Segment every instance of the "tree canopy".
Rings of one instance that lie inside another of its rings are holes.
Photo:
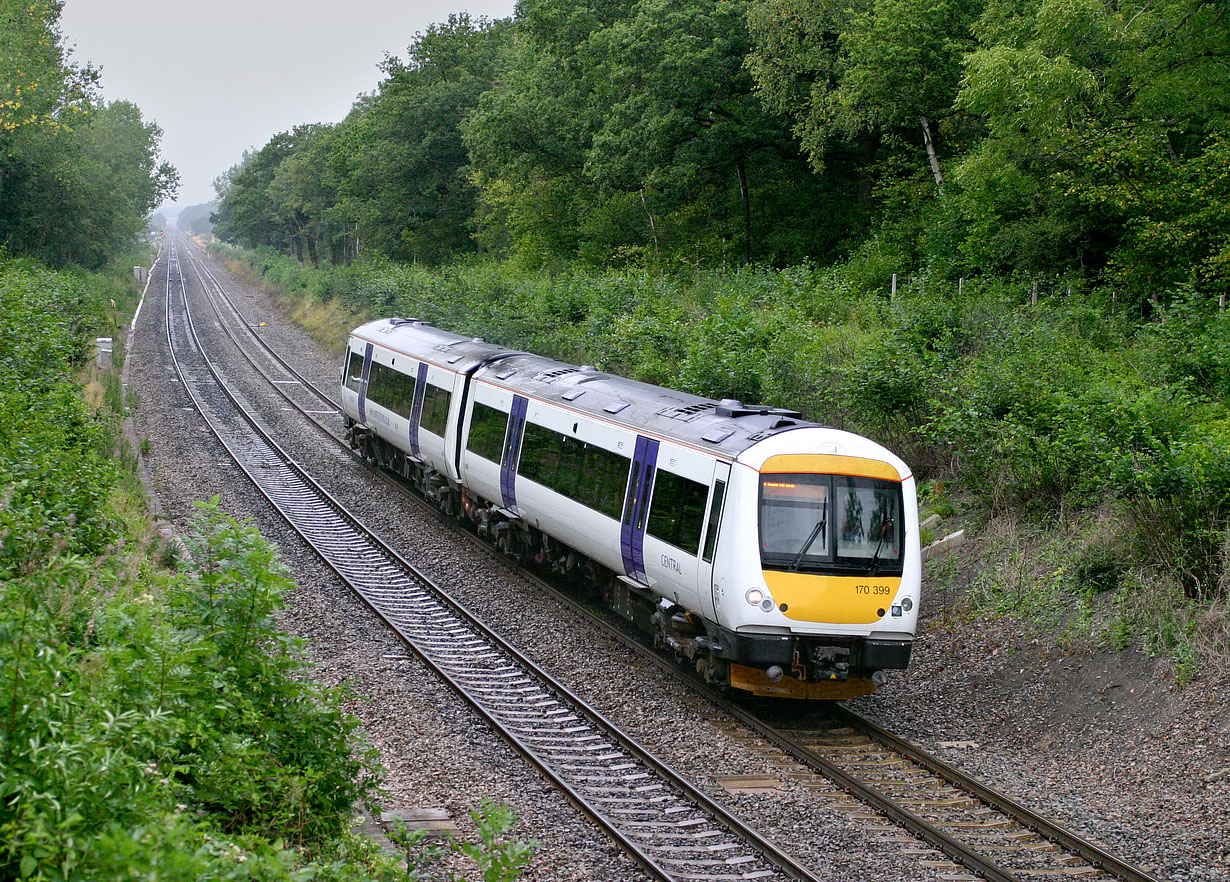
[[[77,66],[68,59],[58,27],[62,0],[0,0],[0,245],[11,254],[36,256],[56,265],[99,266],[132,242],[145,227],[145,217],[178,185],[175,169],[157,158],[161,129],[143,119],[139,109],[129,102],[104,102],[97,91],[97,70]]]
[[[1191,287],[1225,290],[1230,259],[1226,219],[1230,211],[1230,9],[1215,0],[925,0],[589,0],[523,0],[510,20],[492,22],[457,14],[414,38],[405,60],[386,58],[383,81],[336,126],[303,126],[277,136],[220,180],[219,234],[243,244],[268,244],[318,261],[314,241],[327,241],[329,258],[338,263],[366,253],[437,264],[474,250],[494,251],[533,265],[578,259],[599,265],[831,262],[871,246],[890,249],[900,273],[925,268],[948,275],[1078,276],[1140,300]]]

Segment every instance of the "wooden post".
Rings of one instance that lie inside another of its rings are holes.
[[[1031,305],[1036,306],[1038,298],[1038,284],[1035,280],[1032,286],[1031,301]]]
[[[958,284],[958,295],[960,298],[963,294],[963,285],[964,281],[963,277],[959,277]]]
[[[1225,311],[1226,307],[1226,297],[1225,293],[1219,295],[1219,311]]]
[[[891,282],[891,295],[895,296],[897,292],[897,274],[893,272]]]

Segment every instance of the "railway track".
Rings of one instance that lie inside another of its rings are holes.
[[[211,431],[270,503],[335,573],[421,658],[522,755],[656,878],[668,880],[816,879],[808,870],[661,762],[486,627],[378,539],[298,466],[262,428],[258,417],[207,356],[193,324],[178,246],[169,249],[165,319],[167,339],[176,373]]]
[[[802,730],[773,722],[774,713],[759,715],[681,674],[670,660],[531,571],[519,572],[659,666],[672,672],[706,697],[712,721],[736,739],[763,751],[797,781],[832,782],[849,812],[879,830],[904,830],[916,841],[919,860],[934,869],[969,872],[993,882],[1015,882],[1043,878],[1121,879],[1127,882],[1158,882],[1157,878],[1110,853],[845,708],[834,706],[831,718]],[[201,268],[212,283],[214,296],[230,307],[216,305],[220,316],[228,309],[251,329],[216,278],[201,264]],[[252,330],[251,335],[283,372],[294,370]],[[378,471],[387,481],[405,491],[405,485]],[[342,445],[341,435],[316,422]],[[336,405],[324,392],[316,390],[318,398]],[[470,533],[464,533],[489,551],[496,553]],[[310,408],[294,405],[313,420]],[[237,345],[247,348],[228,330]]]

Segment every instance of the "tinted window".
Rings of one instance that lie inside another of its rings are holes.
[[[712,562],[717,541],[725,489],[725,482],[719,480],[715,481],[713,499],[711,504],[703,557],[706,562]]]
[[[373,361],[370,368],[367,398],[372,401],[406,419],[410,416],[416,379],[393,368]]]
[[[467,444],[467,449],[479,456],[497,463],[501,462],[501,454],[507,428],[508,414],[489,406],[476,402],[473,407]]]
[[[518,474],[534,481],[612,518],[618,518],[622,507],[629,466],[629,459],[605,449],[527,422],[525,428]]]
[[[835,529],[837,541],[836,555],[839,560],[869,560],[874,557],[879,563],[894,564],[899,561],[901,551],[899,537],[901,495],[899,485],[871,479],[834,476],[834,496],[836,504],[836,516]]]
[[[647,533],[694,555],[698,552],[701,528],[704,518],[704,507],[709,489],[702,484],[672,473],[658,470],[648,520]]]
[[[900,572],[903,529],[901,516],[901,488],[899,483],[870,478],[812,474],[764,474],[761,479],[760,532],[762,562],[765,567],[779,569],[823,569],[868,571],[872,568]]]
[[[420,423],[421,427],[441,437],[445,434],[451,395],[450,391],[434,385],[429,382],[426,386]]]
[[[362,368],[364,359],[364,355],[359,352],[351,351],[349,357],[346,370],[345,383],[346,388],[357,392],[361,391],[362,381]]]

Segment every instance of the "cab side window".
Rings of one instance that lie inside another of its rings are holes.
[[[346,388],[356,392],[360,392],[362,388],[362,370],[364,358],[363,353],[351,350],[347,364],[344,383]]]

